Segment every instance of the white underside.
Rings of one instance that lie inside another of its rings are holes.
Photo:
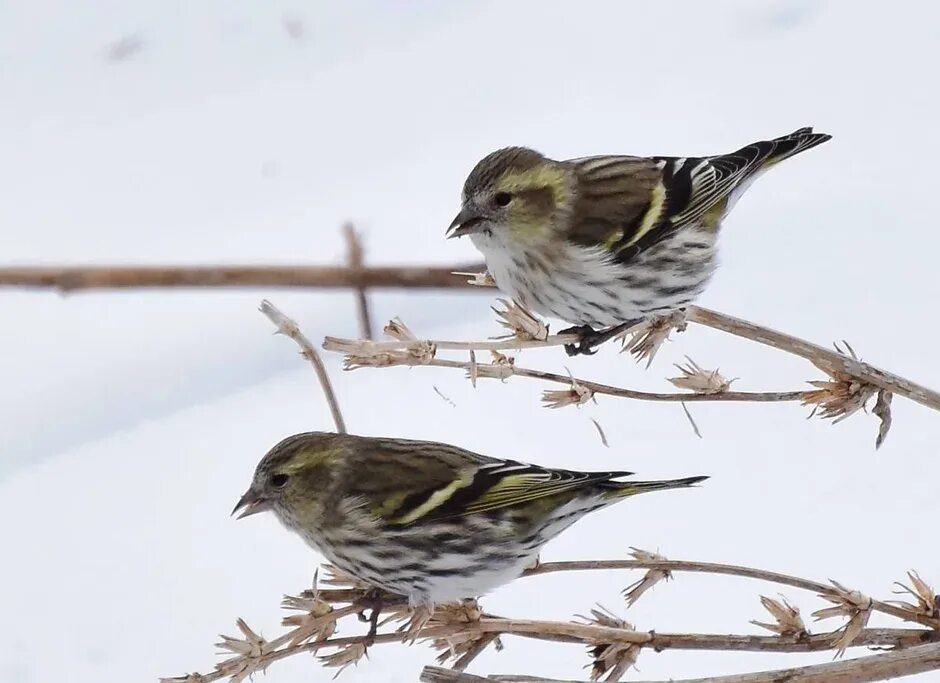
[[[488,270],[501,290],[526,307],[540,314],[562,319],[570,324],[606,327],[625,322],[664,315],[688,305],[704,288],[714,269],[714,232],[686,229],[638,255],[626,266],[612,260],[608,252],[599,247],[589,248],[568,244],[548,268],[534,267],[526,249],[507,239],[497,230],[490,234],[474,234],[471,239],[485,257]],[[650,265],[657,256],[668,256],[687,261],[691,258],[700,266],[690,269]],[[664,293],[659,292],[682,288],[680,292]]]
[[[394,567],[387,567],[382,571],[368,569],[382,564],[365,546],[343,547],[340,552],[321,537],[282,519],[288,527],[302,536],[307,543],[323,554],[327,560],[342,570],[365,582],[397,594],[408,596],[412,605],[430,605],[481,596],[521,576],[524,571],[535,563],[542,545],[566,529],[583,515],[607,502],[592,498],[573,500],[556,510],[539,535],[540,542],[528,552],[513,561],[491,562],[489,568],[473,572],[469,577],[456,574],[441,576],[406,577],[392,581],[402,573]],[[460,570],[474,563],[475,558],[441,552],[427,561],[423,568],[426,572],[437,571]],[[505,530],[497,532],[495,537],[505,537],[513,532],[508,523]],[[402,533],[422,533],[419,529]]]

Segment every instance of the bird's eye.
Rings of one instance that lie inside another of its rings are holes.
[[[275,488],[283,488],[286,484],[289,478],[288,474],[279,473],[277,474],[273,474],[270,478],[270,484]]]
[[[512,194],[505,192],[499,192],[494,195],[494,201],[497,206],[504,207],[508,206],[512,200]]]

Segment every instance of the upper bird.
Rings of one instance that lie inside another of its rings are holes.
[[[271,449],[258,464],[250,487],[234,508],[244,516],[271,509],[283,524],[300,535],[340,569],[374,587],[408,597],[412,605],[428,607],[434,603],[476,597],[521,575],[537,556],[541,546],[589,512],[643,492],[691,486],[705,479],[701,476],[665,481],[619,481],[630,472],[582,472],[553,469],[487,457],[444,443],[312,432],[289,436]]]
[[[449,237],[468,235],[486,259],[487,269],[499,288],[528,308],[576,325],[565,332],[578,332],[581,343],[565,347],[569,354],[590,353],[592,348],[637,323],[684,309],[702,292],[714,270],[717,234],[722,220],[748,185],[769,166],[829,140],[831,136],[804,127],[786,136],[752,143],[730,154],[706,157],[641,157],[610,155],[556,161],[525,147],[509,147],[495,151],[478,162],[464,184],[461,210],[448,229]]]

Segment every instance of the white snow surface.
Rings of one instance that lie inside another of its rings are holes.
[[[936,64],[940,62],[940,9],[930,3],[786,0],[658,3],[454,3],[174,1],[79,2],[0,2],[0,229],[3,263],[335,263],[345,251],[338,225],[349,218],[362,228],[370,263],[450,263],[478,258],[470,242],[443,240],[467,172],[478,158],[501,145],[526,144],[557,158],[606,153],[708,155],[811,124],[835,138],[773,170],[752,187],[724,226],[719,271],[700,303],[823,343],[846,338],[866,360],[940,388],[936,349],[937,189]],[[0,566],[0,681],[31,683],[148,680],[212,667],[218,632],[232,633],[239,615],[269,637],[279,633],[280,596],[307,587],[320,558],[268,516],[236,522],[228,515],[264,451],[288,433],[332,427],[310,369],[255,309],[265,295],[298,320],[310,337],[356,334],[352,295],[273,290],[198,290],[56,294],[0,291],[0,532],[5,548]],[[872,448],[878,421],[861,413],[834,427],[791,404],[697,404],[689,406],[705,437],[695,438],[679,406],[601,398],[596,405],[550,411],[539,406],[540,383],[483,381],[475,390],[456,372],[423,368],[342,372],[333,356],[328,360],[349,425],[355,433],[444,440],[492,455],[585,469],[630,469],[647,478],[711,474],[701,488],[640,497],[592,515],[547,546],[543,560],[623,557],[632,545],[677,558],[733,562],[839,582],[883,598],[911,567],[940,585],[940,550],[936,540],[939,415],[896,397],[893,430],[880,452]],[[763,618],[757,595],[778,593],[778,586],[704,575],[679,575],[626,610],[618,593],[637,573],[611,572],[526,578],[485,598],[488,611],[522,617],[567,619],[601,602],[645,630],[755,633],[748,619]],[[737,389],[798,389],[820,374],[806,362],[692,325],[666,347],[648,372],[608,347],[593,358],[567,359],[559,349],[517,354],[520,364],[661,391],[685,354],[738,380]],[[377,321],[400,315],[421,335],[478,339],[497,332],[488,295],[390,292],[372,296]],[[812,656],[690,652],[642,653],[637,674],[647,679],[710,675],[826,661],[830,652]],[[505,638],[506,651],[481,655],[470,671],[585,677],[583,648]],[[421,646],[376,648],[341,680],[411,682],[434,655]],[[331,679],[311,656],[272,665],[266,676],[277,683]],[[783,590],[807,614],[823,605],[811,594]],[[104,56],[121,39],[140,48],[116,63]],[[285,18],[305,28],[299,41],[285,31]],[[603,425],[611,448],[601,445],[591,418]]]

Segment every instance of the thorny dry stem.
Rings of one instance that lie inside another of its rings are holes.
[[[940,618],[932,611],[937,600],[929,586],[913,571],[908,576],[912,586],[901,585],[904,592],[916,597],[916,603],[877,601],[834,582],[826,584],[773,572],[732,565],[666,560],[654,553],[633,548],[632,556],[639,559],[541,563],[525,573],[529,577],[552,572],[595,569],[645,569],[647,575],[625,591],[628,605],[640,597],[644,591],[673,572],[687,571],[755,578],[813,592],[834,605],[819,611],[816,615],[849,617],[846,625],[831,633],[810,634],[794,606],[762,596],[761,602],[775,619],[775,624],[754,623],[773,631],[775,635],[665,633],[639,630],[604,608],[591,609],[590,616],[573,622],[508,619],[485,613],[475,601],[438,605],[432,614],[422,616],[417,624],[408,603],[398,596],[384,595],[386,619],[382,623],[395,622],[407,625],[374,636],[373,645],[427,640],[440,654],[438,661],[462,670],[490,645],[501,647],[499,636],[511,635],[548,641],[588,645],[594,680],[617,681],[636,661],[643,649],[808,652],[834,650],[838,657],[847,647],[884,647],[903,649],[940,641]],[[270,642],[238,619],[239,637],[223,636],[219,647],[230,656],[217,664],[214,671],[163,680],[192,683],[206,683],[228,677],[237,683],[279,660],[300,653],[331,652],[319,659],[327,666],[342,668],[355,664],[369,653],[365,635],[334,638],[338,622],[358,623],[353,619],[371,591],[330,567],[331,576],[297,596],[285,596],[282,606],[292,613],[281,622],[289,629]],[[925,626],[918,629],[866,628],[867,616],[875,610]]]
[[[438,358],[437,351],[444,349],[476,351],[484,350],[495,351],[561,345],[575,341],[571,335],[552,335],[542,341],[513,339],[496,341],[462,342],[435,340],[406,339],[386,342],[373,342],[366,340],[354,340],[327,336],[322,344],[323,350],[345,354],[345,368],[412,366],[440,367],[466,370],[469,379],[493,378],[503,380],[513,376],[527,377],[565,384],[581,397],[584,388],[593,393],[641,400],[674,402],[737,401],[774,402],[803,400],[805,391],[771,392],[739,392],[727,391],[708,393],[673,393],[647,392],[614,386],[550,372],[520,367],[513,358],[499,354],[492,363],[482,363],[474,357],[467,361],[460,361]],[[555,393],[547,403],[554,407]],[[581,389],[574,389],[573,384],[579,385]]]
[[[331,412],[338,433],[346,433],[346,426],[334,391],[325,367],[318,353],[309,340],[301,331],[296,323],[284,314],[268,300],[262,300],[259,310],[277,327],[276,333],[286,335],[295,341],[301,348],[301,356],[309,360],[315,371]]]
[[[686,365],[676,365],[682,375],[668,379],[672,384],[689,393],[665,393],[647,392],[612,386],[554,373],[522,367],[499,351],[513,349],[541,348],[569,344],[576,340],[572,335],[550,335],[547,326],[530,312],[511,301],[500,299],[503,308],[493,308],[501,325],[513,333],[498,340],[462,341],[419,339],[397,318],[385,328],[395,341],[378,342],[326,336],[322,345],[325,350],[345,354],[344,367],[348,370],[366,367],[424,366],[463,369],[474,387],[479,378],[507,379],[514,375],[566,384],[568,389],[544,391],[541,399],[549,409],[584,404],[598,394],[643,400],[680,402],[697,435],[699,431],[685,403],[699,401],[736,401],[769,402],[795,401],[814,406],[811,414],[838,422],[865,408],[872,397],[878,396],[873,412],[881,421],[875,448],[882,446],[891,424],[891,391],[856,377],[851,370],[863,364],[849,345],[836,346],[837,363],[829,355],[811,360],[828,378],[809,382],[815,389],[789,392],[753,392],[731,391],[730,386],[737,378],[727,379],[717,370],[707,370],[686,355]],[[639,325],[625,334],[633,337],[623,345],[639,359],[651,360],[672,330],[683,330],[687,318],[686,314],[675,314]],[[470,353],[468,362],[439,358],[440,350],[464,350]],[[495,360],[490,363],[479,363],[474,352],[482,350],[490,351]],[[697,309],[688,314],[697,320],[703,314]],[[397,328],[408,330],[408,335],[394,334]]]

